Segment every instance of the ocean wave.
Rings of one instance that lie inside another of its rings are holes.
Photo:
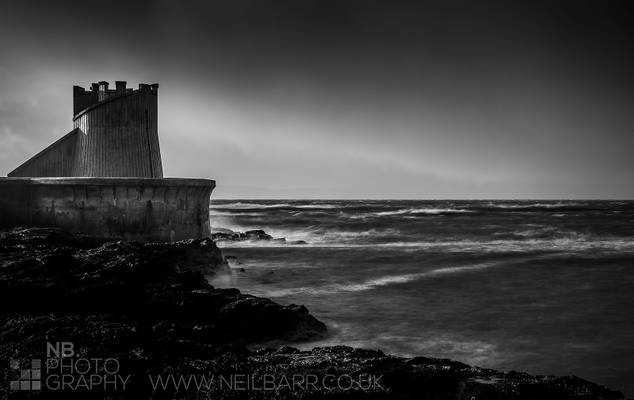
[[[213,201],[210,205],[210,209],[214,210],[215,209],[257,209],[276,208],[295,207],[288,203],[260,204],[262,203],[244,203],[240,202],[234,203],[214,204]]]
[[[525,208],[545,208],[549,209],[567,207],[575,207],[585,205],[585,203],[564,202],[550,203],[541,203],[516,203],[512,204],[504,203],[488,203],[487,207],[496,208],[508,209]]]
[[[455,253],[467,252],[490,253],[522,253],[545,252],[560,252],[564,251],[577,252],[597,251],[606,252],[620,252],[629,253],[634,252],[634,241],[626,239],[598,239],[576,238],[544,239],[504,240],[476,241],[472,240],[438,241],[398,241],[382,243],[328,243],[313,238],[305,237],[309,240],[291,238],[308,242],[302,246],[314,248],[344,249],[402,249],[406,251],[441,251]],[[246,247],[284,247],[291,246],[291,243],[268,242],[258,241],[246,242],[224,242],[221,247],[241,248]]]
[[[493,212],[497,211],[502,212],[506,211],[509,212],[569,212],[602,211],[606,211],[605,206],[604,205],[587,202],[540,202],[532,203],[528,202],[508,203],[499,203],[491,202],[487,204],[480,206],[474,204],[473,209],[481,211],[488,211]]]
[[[332,204],[311,204],[309,205],[296,205],[292,206],[295,208],[306,209],[330,209],[341,208],[341,206]]]
[[[538,237],[551,237],[555,235],[572,237],[578,235],[574,232],[567,233],[567,235],[555,227],[549,226],[536,226],[528,229],[524,229],[511,232],[511,234],[516,236],[529,238]]]
[[[408,250],[423,250],[457,252],[485,252],[489,253],[551,251],[582,251],[593,250],[634,252],[634,237],[604,236],[595,235],[539,224],[524,224],[514,231],[504,231],[480,238],[469,238],[425,239],[408,236],[397,227],[373,228],[362,230],[351,230],[327,228],[319,225],[313,225],[301,227],[283,227],[237,224],[235,219],[215,215],[211,220],[213,230],[227,229],[240,232],[257,229],[263,229],[272,236],[286,238],[288,243],[260,241],[228,242],[223,244],[223,247],[277,247],[296,246],[291,242],[302,241],[307,242],[303,246],[322,248],[402,248]]]
[[[295,203],[290,201],[235,202],[221,205],[219,210],[212,209],[210,213],[211,228],[215,230],[225,228],[238,232],[262,229],[274,237],[287,238],[287,243],[278,242],[252,241],[225,243],[223,247],[284,247],[298,241],[308,242],[304,246],[331,248],[402,248],[408,251],[424,250],[458,252],[482,251],[490,253],[548,251],[582,251],[594,249],[604,251],[634,251],[634,241],[632,236],[619,236],[617,231],[612,235],[602,227],[596,230],[580,230],[579,225],[567,219],[545,220],[538,216],[525,216],[518,214],[501,217],[493,212],[491,218],[486,217],[487,202],[474,202],[467,204],[456,202],[440,202],[436,205],[395,203],[369,204],[372,208],[361,209],[359,202],[343,203],[332,201]],[[421,215],[467,214],[477,213],[484,216],[463,229],[458,228],[447,218],[429,219],[434,225],[422,225]],[[494,202],[491,204],[516,209],[542,205],[551,211],[553,207],[591,205],[583,202],[515,202],[500,205]],[[284,215],[253,207],[279,208],[293,204],[293,209],[284,210]],[[570,212],[556,211],[557,216],[573,216]],[[316,209],[324,207],[339,208],[333,211]],[[355,218],[369,218],[365,222]],[[247,207],[243,210],[236,207]]]
[[[267,296],[274,297],[279,297],[300,294],[322,295],[343,292],[357,292],[371,290],[379,287],[416,281],[421,279],[447,275],[481,270],[503,265],[510,261],[503,262],[489,262],[471,265],[450,267],[446,267],[418,273],[414,273],[395,275],[389,275],[371,279],[358,283],[337,284],[327,285],[320,287],[306,287],[282,289],[267,291]]]
[[[210,210],[210,217],[231,217],[236,216],[236,214],[232,212]],[[258,217],[264,216],[268,215],[262,212],[248,212],[246,213],[240,213],[241,218],[242,217]]]
[[[321,203],[309,204],[292,204],[287,202],[281,203],[274,203],[270,204],[266,203],[245,203],[241,202],[233,203],[226,203],[214,204],[213,201],[210,205],[210,210],[219,209],[245,210],[254,209],[275,209],[279,208],[298,209],[331,209],[340,208],[341,206],[334,204],[325,204]]]
[[[566,254],[559,253],[555,254],[538,254],[499,261],[492,261],[466,265],[444,267],[431,270],[414,273],[387,275],[370,279],[357,283],[333,284],[324,285],[320,287],[311,286],[270,290],[264,294],[268,297],[282,297],[296,295],[300,294],[305,295],[329,295],[344,292],[359,292],[371,290],[381,287],[408,283],[425,279],[431,279],[456,274],[475,272],[494,268],[520,264],[532,261],[557,258],[566,256]]]
[[[383,211],[381,212],[369,213],[370,215],[383,216],[399,215],[408,214],[429,214],[436,215],[443,214],[464,213],[468,213],[473,212],[473,210],[463,209],[441,208],[406,208],[408,209],[403,209],[391,211]]]
[[[468,240],[459,241],[425,242],[399,242],[374,245],[370,247],[386,248],[395,247],[414,249],[439,250],[450,252],[479,252],[490,253],[555,251],[559,252],[564,251],[580,252],[592,250],[601,251],[613,251],[630,252],[634,251],[634,241],[620,238],[618,239],[592,239],[576,237],[572,238],[546,239],[511,240],[474,241]]]
[[[392,228],[386,228],[382,229],[374,228],[363,231],[346,231],[329,229],[325,229],[317,227],[310,227],[302,229],[285,229],[267,228],[266,232],[275,237],[285,238],[287,242],[263,241],[251,241],[229,242],[223,243],[223,247],[232,247],[236,248],[245,247],[276,247],[297,246],[292,242],[302,241],[307,243],[302,246],[321,247],[344,247],[355,244],[355,242],[377,238],[397,237],[401,235],[400,229]],[[214,227],[212,230],[222,231],[228,229],[232,231],[247,231],[259,228],[251,228],[237,227],[231,224],[231,228],[225,228]]]

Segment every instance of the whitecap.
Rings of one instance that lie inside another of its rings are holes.
[[[215,217],[233,217],[237,216],[244,217],[250,217],[263,216],[267,215],[265,213],[257,212],[253,212],[241,213],[237,214],[233,212],[227,212],[212,210],[210,210],[210,217],[214,218]]]
[[[584,206],[584,203],[574,202],[559,202],[547,203],[538,202],[534,203],[515,203],[511,204],[505,203],[488,203],[488,207],[494,208],[509,209],[527,209],[534,208],[555,209],[569,207],[573,207]]]
[[[278,208],[295,207],[287,203],[264,204],[258,203],[244,203],[240,202],[234,203],[230,203],[214,204],[213,201],[210,205],[210,209],[249,209],[272,208]]]
[[[442,214],[463,213],[467,213],[474,212],[471,210],[463,209],[459,209],[443,208],[445,209],[437,208],[409,208],[405,209],[391,211],[387,211],[372,213],[371,214],[378,216],[402,215],[405,214],[426,214],[435,215]]]
[[[237,210],[252,209],[271,209],[280,208],[303,209],[332,209],[339,208],[339,206],[335,204],[325,204],[321,203],[309,204],[291,204],[286,202],[269,204],[259,203],[246,203],[242,202],[232,203],[226,203],[214,204],[213,201],[210,205],[210,210],[219,209],[233,209]]]

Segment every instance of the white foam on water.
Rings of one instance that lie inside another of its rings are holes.
[[[247,247],[277,247],[298,246],[291,243],[295,240],[302,240],[308,243],[301,246],[316,248],[345,249],[373,249],[377,250],[393,248],[414,251],[420,250],[441,251],[456,253],[465,252],[498,253],[524,253],[540,251],[560,251],[582,252],[586,251],[619,252],[634,252],[634,240],[622,238],[593,238],[582,235],[552,239],[536,239],[506,240],[474,241],[470,240],[442,241],[402,241],[367,244],[353,242],[354,236],[360,237],[359,233],[341,233],[325,236],[315,231],[307,231],[289,232],[272,230],[277,233],[271,235],[275,237],[286,237],[287,242],[257,241],[222,242],[222,247],[242,248]],[[229,228],[235,231],[240,229]]]
[[[366,214],[364,215],[389,216],[393,215],[416,214],[425,214],[436,215],[440,214],[461,213],[468,213],[473,212],[472,210],[462,209],[455,209],[447,208],[443,209],[439,208],[407,208],[398,210],[378,212]]]
[[[275,238],[285,238],[287,242],[261,240],[251,241],[230,241],[222,242],[223,247],[232,247],[236,248],[249,247],[276,247],[297,246],[292,242],[301,241],[306,242],[305,246],[318,247],[355,247],[354,242],[357,240],[385,236],[396,236],[400,234],[400,230],[393,228],[378,229],[374,228],[363,231],[346,231],[342,230],[326,229],[316,226],[309,226],[302,229],[281,229],[268,227],[264,229],[266,233]],[[252,226],[243,226],[232,223],[230,219],[223,219],[215,218],[213,220],[216,225],[212,226],[212,231],[222,231],[228,229],[235,232],[242,232],[259,228]]]
[[[297,209],[331,209],[340,208],[341,206],[334,204],[323,204],[319,203],[311,204],[304,204],[276,203],[271,204],[257,203],[241,203],[243,202],[230,203],[214,204],[213,201],[210,205],[210,210],[225,209],[243,210],[254,209],[288,208]]]
[[[334,284],[324,285],[320,287],[315,286],[294,288],[279,289],[268,291],[264,294],[269,297],[281,297],[300,294],[317,295],[325,295],[346,292],[358,292],[370,290],[390,285],[409,283],[417,280],[433,278],[456,274],[466,273],[487,270],[492,268],[518,264],[534,260],[541,260],[562,257],[571,254],[558,252],[550,254],[534,255],[507,260],[485,262],[476,264],[446,267],[415,273],[388,275],[376,278],[369,279],[358,283]]]
[[[574,207],[587,205],[585,203],[573,202],[566,202],[546,203],[542,203],[538,202],[536,203],[516,203],[512,204],[488,203],[486,207],[505,209],[513,209],[536,208],[553,209],[569,207]]]
[[[230,217],[240,215],[238,216],[243,217],[266,216],[267,214],[260,212],[250,212],[237,214],[233,212],[227,212],[212,210],[210,210],[210,216],[211,218],[222,217]]]
[[[241,248],[246,247],[276,247],[299,246],[294,242],[302,241],[307,243],[300,246],[322,248],[354,248],[365,249],[400,248],[406,251],[427,250],[453,252],[479,252],[490,253],[550,251],[575,251],[630,252],[634,251],[634,242],[633,238],[598,236],[560,229],[540,224],[527,224],[511,233],[517,237],[495,239],[496,234],[480,240],[423,240],[404,237],[400,241],[401,233],[397,228],[373,228],[362,231],[352,231],[340,230],[314,225],[300,227],[276,228],[260,225],[260,218],[239,220],[234,213],[225,210],[215,211],[212,206],[210,221],[213,232],[228,229],[234,232],[243,232],[256,229],[262,229],[275,238],[285,238],[287,242],[262,240],[252,241],[221,242],[221,247]],[[340,207],[333,203],[291,205],[285,202],[270,204],[248,203],[237,202],[215,206],[222,208],[245,208],[246,212],[238,214],[239,216],[266,217],[266,212],[247,210],[251,208],[264,207],[268,208],[281,207],[311,208]],[[396,210],[361,214],[366,216],[398,215],[402,218],[414,218],[419,214],[467,213],[472,210],[457,208],[410,208]],[[493,204],[504,208],[541,206],[550,208],[584,203],[536,203],[527,204]],[[249,221],[247,226],[237,221]]]
[[[245,209],[249,209],[272,208],[282,208],[289,207],[291,208],[296,207],[288,203],[263,204],[257,203],[243,203],[239,202],[235,203],[215,204],[213,202],[209,205],[211,210],[224,209],[238,209],[236,210]]]
[[[389,275],[371,279],[359,283],[337,284],[326,285],[321,287],[303,287],[297,288],[279,289],[266,292],[266,295],[270,297],[280,297],[298,294],[323,295],[344,292],[357,292],[371,290],[379,287],[397,284],[402,284],[426,278],[486,269],[502,265],[513,261],[507,261],[503,262],[490,262],[464,266],[446,267],[433,270],[416,273],[393,275]]]
[[[308,205],[296,205],[292,206],[295,208],[306,209],[330,209],[341,208],[341,206],[333,204],[310,204]]]

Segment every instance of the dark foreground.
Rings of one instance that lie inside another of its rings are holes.
[[[546,377],[476,368],[454,361],[421,357],[402,358],[386,355],[381,352],[343,347],[316,348],[303,353],[291,347],[248,351],[246,345],[274,340],[292,342],[319,338],[326,334],[326,327],[302,306],[281,306],[267,299],[241,294],[237,289],[214,289],[203,276],[223,271],[227,266],[218,248],[209,240],[194,240],[172,244],[105,243],[101,240],[71,235],[52,229],[20,229],[1,233],[0,249],[0,395],[4,398],[171,398],[256,399],[260,398],[433,399],[621,399],[621,394],[576,377]]]

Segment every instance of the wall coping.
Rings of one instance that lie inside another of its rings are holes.
[[[198,178],[151,178],[129,177],[43,177],[39,178],[31,177],[0,177],[0,185],[54,185],[107,186],[117,185],[130,186],[194,186],[215,188],[216,183],[215,180]]]

